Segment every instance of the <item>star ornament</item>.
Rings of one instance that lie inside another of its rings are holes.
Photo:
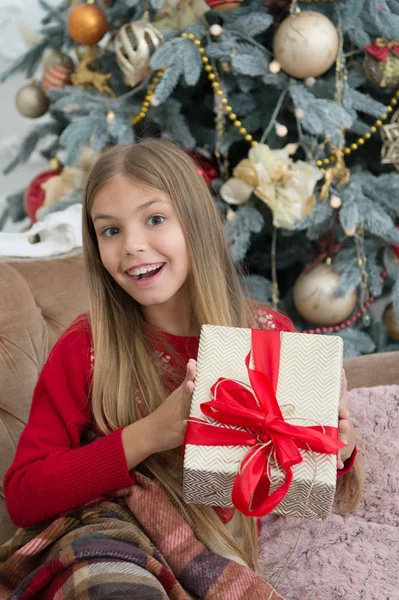
[[[393,164],[399,172],[399,108],[394,114],[389,124],[381,126],[380,130],[382,142],[383,142],[381,153],[381,164]]]

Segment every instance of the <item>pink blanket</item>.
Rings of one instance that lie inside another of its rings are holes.
[[[297,548],[291,561],[281,578],[276,590],[288,600],[399,600],[399,386],[356,389],[351,392],[351,414],[357,430],[363,441],[358,446],[365,477],[365,489],[361,503],[356,512],[342,517],[335,511],[327,521],[319,522],[306,521]],[[269,581],[274,582],[295,543],[300,525],[300,519],[271,516],[262,519],[261,548],[261,559],[267,564],[264,569]]]

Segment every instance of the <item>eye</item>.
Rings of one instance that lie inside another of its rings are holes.
[[[119,229],[116,227],[108,227],[103,231],[101,235],[108,238],[113,237],[119,233]]]
[[[155,226],[160,225],[164,222],[165,219],[166,218],[159,215],[154,215],[148,219],[148,223],[151,225]]]

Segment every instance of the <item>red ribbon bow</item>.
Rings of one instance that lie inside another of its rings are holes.
[[[363,48],[371,55],[378,60],[385,62],[389,55],[389,52],[393,52],[399,56],[399,41],[393,40],[385,40],[378,38],[370,44]]]
[[[299,448],[311,450],[322,453],[334,454],[345,445],[337,439],[338,433],[337,428],[316,426],[310,427],[289,424],[284,419],[277,401],[275,393],[278,377],[280,349],[280,332],[252,330],[252,350],[256,369],[249,368],[251,352],[245,359],[252,390],[237,381],[221,378],[212,386],[211,390],[213,399],[200,405],[203,414],[223,424],[247,428],[250,432],[213,426],[199,419],[189,422],[184,443],[209,446],[252,446],[243,460],[233,486],[232,499],[234,506],[246,516],[261,517],[272,511],[283,499],[287,493],[293,479],[292,466],[303,461]],[[285,473],[284,482],[270,494],[270,478],[268,472],[268,465],[274,453],[280,469]]]

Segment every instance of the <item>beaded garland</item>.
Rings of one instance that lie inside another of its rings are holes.
[[[395,94],[391,99],[389,104],[386,108],[386,112],[382,114],[379,118],[375,120],[374,124],[370,127],[370,131],[358,138],[356,143],[352,143],[350,146],[342,148],[345,155],[350,154],[358,149],[359,145],[363,145],[367,140],[371,138],[371,135],[376,133],[378,127],[382,126],[383,121],[387,120],[394,107],[398,104],[399,90],[397,90]],[[317,160],[316,163],[317,166],[321,166],[324,164],[328,164],[335,161],[337,159],[333,154],[329,157],[321,160]]]
[[[215,93],[219,98],[224,110],[239,132],[250,145],[255,147],[258,143],[246,129],[237,117],[229,103],[218,81],[218,77],[213,68],[209,63],[209,59],[205,54],[205,49],[202,45],[202,42],[191,33],[182,32],[181,37],[188,39],[194,43],[202,57],[202,61],[204,69],[210,81]],[[386,112],[381,115],[370,128],[370,131],[357,139],[357,142],[343,148],[344,155],[348,155],[355,151],[367,141],[388,118],[392,112],[394,107],[398,104],[399,90],[397,90],[395,94],[391,99],[389,104],[386,108]],[[150,101],[155,92],[156,86],[162,78],[166,67],[157,72],[148,90],[141,107],[138,113],[132,117],[131,121],[133,125],[137,124],[145,117],[150,105]],[[317,160],[316,165],[320,167],[335,162],[336,157],[332,154],[330,157]],[[320,0],[323,1],[333,1],[331,0]]]
[[[183,32],[180,37],[188,39],[194,43],[202,57],[203,67],[214,90],[215,95],[219,98],[224,110],[233,124],[239,131],[240,134],[244,136],[245,140],[253,146],[257,145],[258,142],[253,139],[252,135],[248,133],[246,129],[238,119],[221,88],[220,83],[217,79],[217,75],[212,67],[209,63],[209,59],[205,54],[205,48],[203,48],[202,43],[194,34]],[[150,106],[150,101],[155,91],[156,86],[164,74],[165,67],[163,70],[159,70],[153,80],[149,87],[143,103],[139,112],[132,117],[131,121],[134,125],[141,121],[145,116]]]

